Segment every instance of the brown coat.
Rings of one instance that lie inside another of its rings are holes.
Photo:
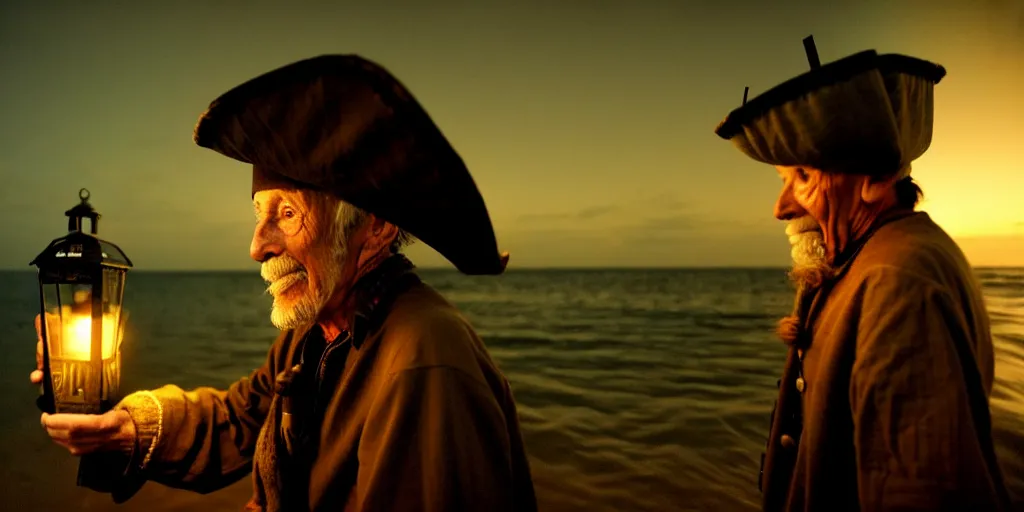
[[[167,485],[206,493],[229,485],[252,470],[255,492],[247,510],[446,511],[450,510],[531,511],[537,507],[511,389],[468,322],[446,299],[414,277],[396,293],[392,304],[382,303],[377,321],[368,320],[366,335],[325,345],[318,326],[304,333],[285,331],[275,341],[264,365],[224,391],[207,388],[185,391],[173,385],[130,396],[123,403],[139,426],[140,441],[136,462],[142,460],[160,429],[150,460],[133,474]],[[323,391],[316,393],[316,381],[295,396],[290,427],[280,420],[285,398],[275,393],[275,377],[302,360],[304,349],[307,357],[298,378],[317,378]],[[121,502],[134,492],[131,488],[114,495]],[[154,411],[156,397],[163,412]]]
[[[869,238],[831,286],[827,285],[815,296],[808,320],[810,342],[803,354],[802,393],[797,384],[800,362],[795,348],[790,350],[771,427],[763,474],[763,503],[765,511],[918,510],[994,511],[1008,509],[1005,487],[993,451],[988,401],[993,382],[994,358],[988,318],[982,295],[969,264],[953,241],[924,213],[914,213],[891,220]]]

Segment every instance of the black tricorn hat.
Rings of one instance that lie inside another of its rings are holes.
[[[775,87],[747,102],[730,113],[715,130],[717,135],[732,142],[742,152],[754,160],[773,165],[814,167],[825,171],[880,175],[909,172],[910,163],[924,153],[931,143],[933,119],[933,88],[946,74],[942,66],[916,58],[893,54],[880,55],[874,50],[863,51],[825,65],[820,66],[812,36],[803,41],[812,69]]]
[[[419,103],[403,85],[381,66],[355,55],[323,55],[280,67],[231,89],[212,102],[195,127],[194,143],[253,166],[253,191],[288,186],[322,190],[394,224],[438,251],[466,275],[502,274],[508,257],[498,253],[495,235],[484,201],[463,161]]]

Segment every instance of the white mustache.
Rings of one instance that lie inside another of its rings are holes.
[[[785,230],[786,234],[791,237],[803,233],[810,231],[821,231],[820,225],[818,223],[814,218],[809,215],[805,215],[805,216],[789,221]]]
[[[268,283],[273,283],[290,274],[298,272],[305,274],[305,269],[297,260],[285,255],[270,258],[261,265],[261,277]]]
[[[272,282],[267,289],[267,293],[275,297],[280,293],[290,288],[294,285],[307,279],[307,275],[305,271],[300,270],[286,275]]]

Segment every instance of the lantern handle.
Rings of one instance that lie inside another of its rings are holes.
[[[93,235],[98,234],[98,222],[100,214],[95,211],[88,201],[91,195],[87,188],[81,188],[78,195],[81,203],[66,211],[65,214],[68,218],[68,231],[83,231],[83,219],[87,218],[91,221],[90,230]]]

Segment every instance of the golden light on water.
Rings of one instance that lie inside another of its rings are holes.
[[[87,315],[73,314],[69,312],[61,316],[65,319],[62,331],[62,336],[60,342],[60,358],[65,359],[83,361],[91,360],[92,329],[93,325],[92,318]],[[120,329],[118,323],[118,316],[116,312],[111,314],[104,314],[102,318],[101,345],[102,358],[106,360],[114,356],[120,337]]]

